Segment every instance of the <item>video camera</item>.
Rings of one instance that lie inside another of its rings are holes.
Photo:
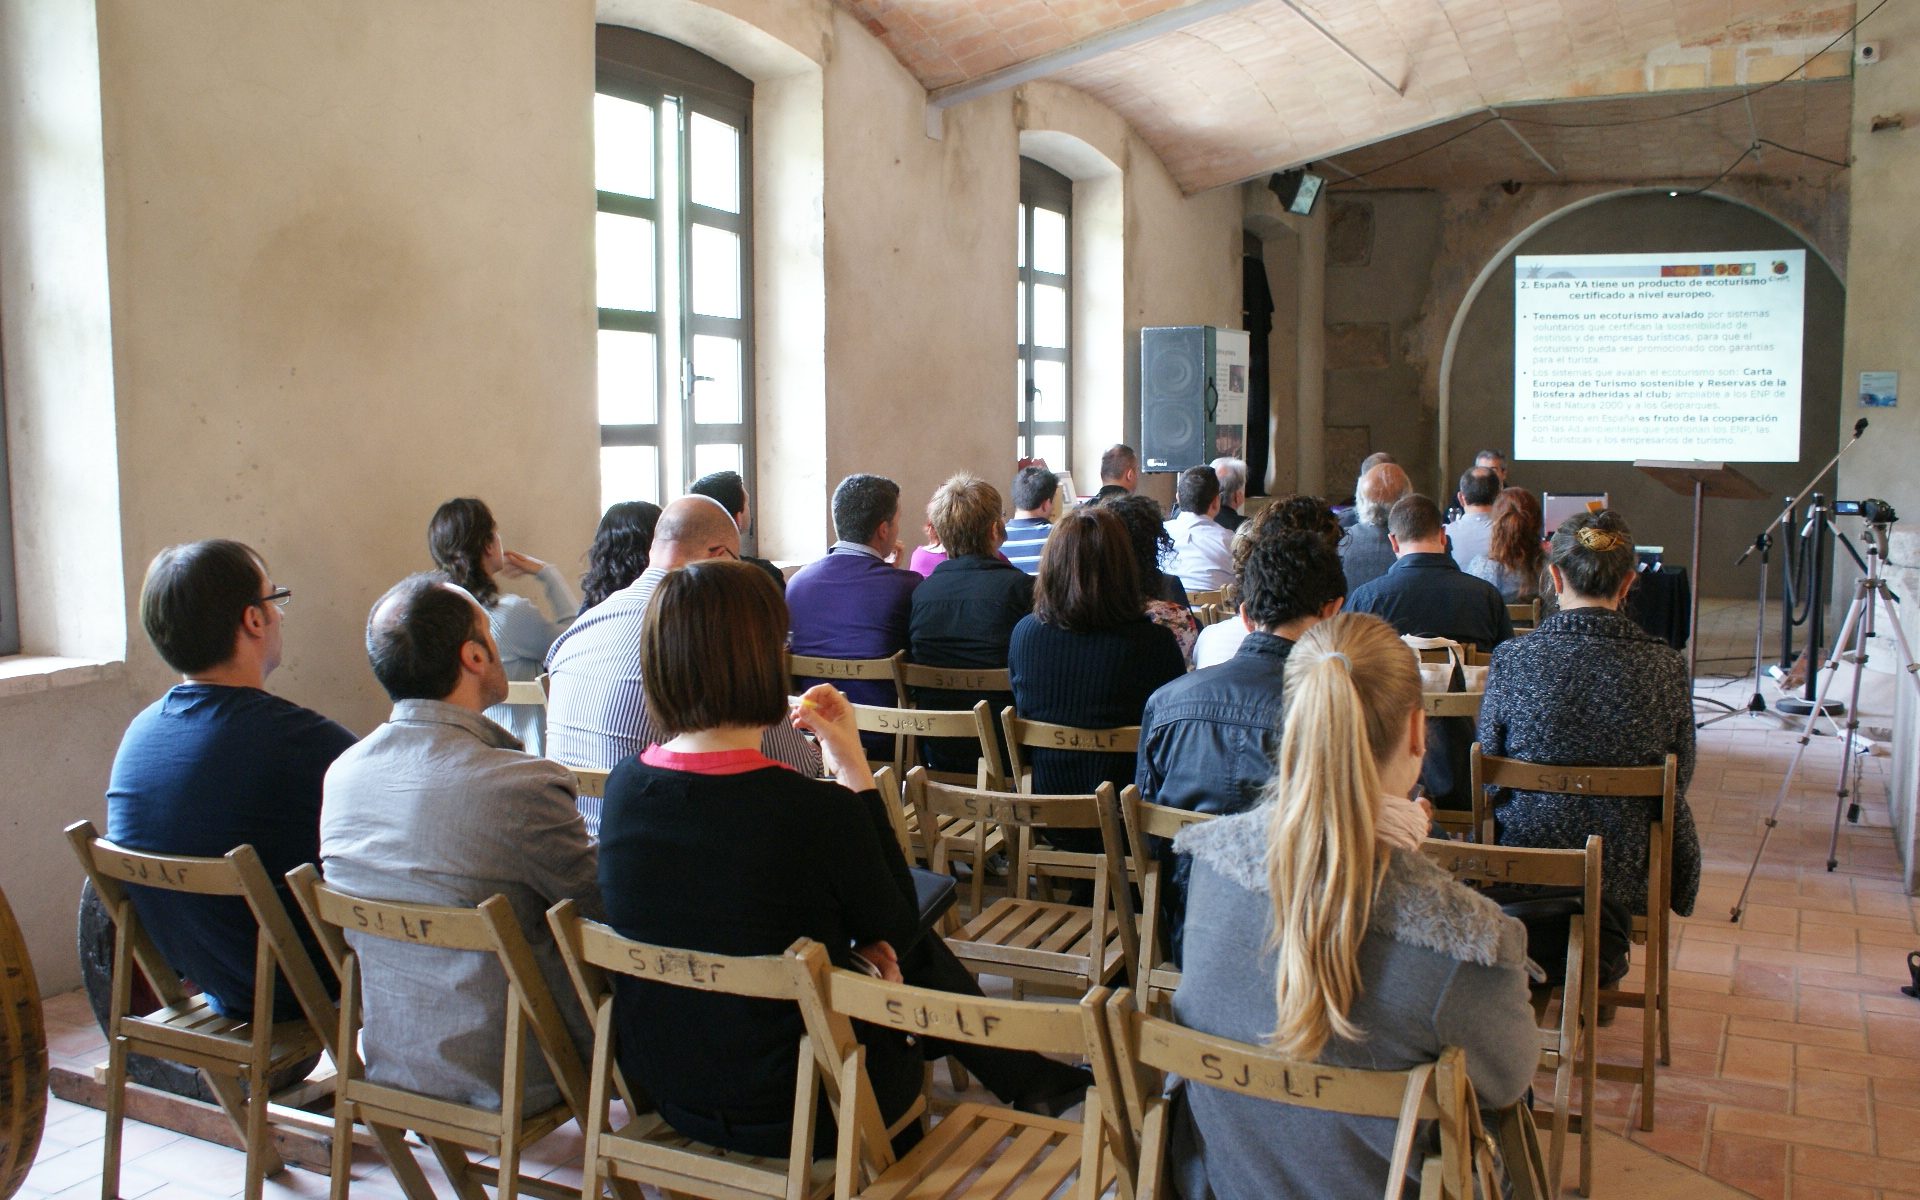
[[[1837,515],[1858,516],[1871,525],[1892,524],[1898,520],[1898,515],[1892,505],[1882,500],[1870,498],[1858,501],[1834,501],[1833,512]]]

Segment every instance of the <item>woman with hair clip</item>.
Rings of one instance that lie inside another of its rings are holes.
[[[509,680],[526,681],[538,678],[548,649],[575,617],[576,603],[569,586],[556,566],[505,548],[493,516],[483,500],[459,497],[439,505],[428,526],[429,549],[437,566],[452,582],[468,591],[486,612]],[[486,709],[486,715],[519,738],[527,752],[538,755],[543,751],[544,707],[502,704]],[[543,615],[529,599],[499,590],[496,577],[535,577],[543,587],[552,618]]]
[[[1492,510],[1488,549],[1466,565],[1466,572],[1497,586],[1507,604],[1518,604],[1541,598],[1543,617],[1557,611],[1557,601],[1543,543],[1543,520],[1539,500],[1525,488],[1505,488],[1499,493]]]
[[[1509,1106],[1527,1090],[1540,1053],[1529,1000],[1522,925],[1421,855],[1429,815],[1407,798],[1418,779],[1425,739],[1420,676],[1414,656],[1388,624],[1373,616],[1341,613],[1302,636],[1286,664],[1287,720],[1275,774],[1259,808],[1186,828],[1174,845],[1192,859],[1181,984],[1173,1000],[1174,1017],[1189,1028],[1271,1048],[1293,1059],[1374,1070],[1401,1070],[1435,1060],[1444,1047],[1461,1046],[1481,1106]],[[1239,1096],[1185,1081],[1171,1131],[1170,1171],[1186,1200],[1267,1195],[1319,1197],[1379,1195],[1386,1182],[1396,1122],[1319,1112]]]
[[[1533,762],[1603,766],[1657,766],[1670,752],[1678,757],[1678,773],[1671,873],[1671,908],[1682,917],[1692,913],[1699,886],[1703,851],[1685,794],[1693,771],[1696,744],[1691,690],[1683,657],[1619,610],[1638,577],[1632,532],[1620,514],[1610,509],[1568,517],[1552,537],[1548,561],[1560,608],[1528,635],[1503,643],[1493,654],[1480,716],[1479,736],[1484,752]],[[1500,797],[1494,813],[1500,844],[1549,848],[1580,848],[1590,833],[1602,836],[1604,899],[1640,916],[1647,912],[1649,825],[1657,814],[1658,797],[1637,803],[1545,792],[1510,792]]]

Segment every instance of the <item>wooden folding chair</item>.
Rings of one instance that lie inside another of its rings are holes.
[[[1598,1002],[1643,1010],[1642,1058],[1639,1066],[1599,1063],[1599,1077],[1639,1083],[1642,1089],[1641,1130],[1653,1129],[1657,1063],[1670,1064],[1670,958],[1672,834],[1677,800],[1677,757],[1669,753],[1662,765],[1638,767],[1542,764],[1483,754],[1477,742],[1472,749],[1472,786],[1477,828],[1492,830],[1498,811],[1488,788],[1573,794],[1586,797],[1646,800],[1660,795],[1659,813],[1649,828],[1646,915],[1632,917],[1632,939],[1647,948],[1642,987],[1601,991]]]
[[[1222,588],[1188,592],[1188,600],[1190,608],[1197,612],[1201,608],[1211,605],[1225,605],[1227,589]]]
[[[920,690],[976,693],[982,695],[1011,693],[1010,671],[1004,668],[944,667],[903,662],[898,665],[898,676],[902,686],[907,689],[910,700],[916,704]]]
[[[115,927],[108,1033],[107,1101],[101,1184],[102,1200],[117,1200],[119,1187],[128,1059],[133,1054],[155,1056],[197,1068],[244,1142],[246,1153],[244,1197],[260,1200],[266,1175],[278,1174],[285,1165],[272,1146],[268,1110],[269,1076],[332,1048],[336,1010],[253,846],[243,845],[218,858],[172,856],[133,851],[99,837],[93,823],[80,820],[64,831]],[[243,899],[257,925],[254,965],[255,991],[251,1016],[243,1019],[219,1016],[204,994],[190,996],[142,927],[126,886],[130,884],[195,895]],[[273,1022],[276,968],[302,1009],[302,1019]],[[163,1006],[142,1016],[131,1011],[136,966]]]
[[[911,709],[853,705],[856,726],[862,731],[891,734],[895,739],[895,751],[889,778],[900,781],[913,769],[925,770],[930,778],[1004,790],[1004,777],[1000,767],[1000,751],[987,701],[980,700],[971,711]],[[998,827],[977,828],[978,822],[950,819],[940,822],[931,841],[925,836],[919,813],[897,788],[882,788],[892,811],[902,812],[908,841],[902,848],[909,862],[923,861],[931,871],[946,872],[953,861],[966,861],[971,869],[970,896],[972,913],[981,911],[988,859],[1005,851],[1005,839]],[[920,737],[972,738],[981,749],[974,775],[960,776],[915,766],[915,740]]]
[[[1542,599],[1538,596],[1527,602],[1506,605],[1510,620],[1516,634],[1529,632],[1540,623],[1543,605]]]
[[[1400,1071],[1370,1071],[1288,1059],[1265,1049],[1224,1038],[1195,1032],[1140,1010],[1124,989],[1107,1001],[1108,1045],[1138,1155],[1136,1200],[1153,1200],[1173,1193],[1164,1178],[1171,1098],[1162,1093],[1166,1076],[1178,1076],[1190,1086],[1206,1086],[1293,1107],[1397,1121],[1394,1147],[1383,1189],[1384,1200],[1400,1200],[1411,1165],[1420,1122],[1438,1122],[1441,1153],[1424,1157],[1420,1164],[1421,1198],[1474,1200],[1476,1178],[1485,1196],[1498,1194],[1462,1050],[1446,1048],[1435,1062]]]
[[[900,668],[905,659],[905,652],[901,651],[885,658],[853,659],[787,654],[787,665],[790,690],[797,694],[805,691],[799,682],[804,679],[824,680],[836,684],[848,681],[886,681],[893,686],[898,707],[908,707],[910,702],[901,678]]]
[[[1582,850],[1533,849],[1429,840],[1422,848],[1428,858],[1463,882],[1475,885],[1520,885],[1580,889],[1583,907],[1580,917],[1571,918],[1557,1026],[1541,1028],[1541,1068],[1554,1071],[1552,1106],[1545,1119],[1551,1131],[1548,1176],[1552,1190],[1558,1191],[1568,1129],[1580,1133],[1579,1193],[1591,1195],[1593,1111],[1598,1027],[1599,919],[1601,892],[1602,841],[1591,834]],[[1576,1075],[1580,1085],[1580,1114],[1570,1114],[1571,1088]]]
[[[1093,881],[1094,895],[1090,907],[1029,898],[1028,873],[1021,849],[1028,839],[1011,837],[1010,894],[987,905],[946,940],[955,953],[973,972],[985,971],[1014,979],[1016,989],[1026,982],[1076,995],[1110,980],[1123,969],[1131,974],[1137,961],[1131,893],[1127,883],[1117,804],[1110,784],[1103,783],[1094,795],[1046,796],[1002,792],[931,782],[920,767],[908,774],[906,787],[910,805],[920,812],[923,828],[947,818],[977,822],[979,844],[984,844],[984,829],[996,823],[1006,830],[1099,829],[1103,852],[1076,855]]]
[[[567,768],[573,775],[576,783],[577,793],[580,798],[591,798],[604,799],[606,782],[611,772],[607,769],[603,769],[569,766]]]
[[[350,1183],[353,1125],[357,1120],[371,1132],[409,1200],[432,1200],[434,1193],[403,1137],[408,1129],[422,1135],[462,1200],[483,1200],[480,1183],[494,1184],[499,1200],[512,1200],[520,1191],[557,1199],[572,1193],[519,1175],[522,1150],[585,1111],[586,1074],[555,999],[506,896],[495,895],[474,908],[374,900],[349,895],[324,885],[316,868],[309,863],[288,874],[289,884],[341,980],[337,1041],[331,1198],[346,1200]],[[349,929],[357,935],[418,946],[487,954],[497,957],[505,975],[506,1010],[499,1111],[491,1110],[368,1080],[361,1046],[362,970],[358,953],[344,936]],[[537,1114],[522,1113],[528,1028],[560,1091],[560,1102]],[[470,1162],[468,1150],[498,1157],[498,1170]]]
[[[1142,800],[1136,789],[1128,788],[1121,795],[1121,812],[1135,879],[1142,892],[1137,940],[1143,974],[1135,979],[1134,995],[1142,1009],[1147,1011],[1177,990],[1182,972],[1171,961],[1169,948],[1163,944],[1165,936],[1162,907],[1165,864],[1155,852],[1156,840],[1170,840],[1184,827],[1216,818],[1213,814],[1158,805]]]
[[[1477,721],[1485,691],[1425,691],[1423,695],[1423,707],[1428,720],[1459,718]],[[1483,834],[1476,825],[1473,809],[1436,809],[1433,816],[1434,824],[1449,833],[1462,835],[1471,840],[1486,841],[1490,835]]]
[[[792,1137],[787,1158],[750,1156],[715,1147],[678,1133],[656,1113],[638,1113],[616,1059],[612,974],[690,990],[794,1003],[812,986],[796,952],[814,944],[802,938],[787,954],[749,957],[715,955],[653,945],[623,938],[608,927],[582,918],[570,899],[550,908],[547,917],[581,1002],[593,1016],[594,1044],[589,1079],[581,1197],[598,1197],[601,1179],[629,1185],[649,1184],[663,1194],[732,1200],[748,1197],[795,1200],[823,1197],[833,1188],[833,1161],[812,1157],[822,1084],[837,1101],[839,1078],[817,1070],[822,1057],[805,1036],[798,1046]],[[616,1094],[627,1101],[628,1122],[613,1129],[611,1103]],[[919,1119],[924,1101],[901,1120]]]
[[[1012,769],[1010,781],[1019,792],[1033,792],[1032,767],[1024,751],[1037,748],[1094,753],[1137,753],[1140,731],[1139,725],[1099,729],[1068,726],[1019,718],[1011,705],[1002,710],[1001,718]],[[1049,877],[1090,879],[1092,872],[1084,856],[1035,845],[1029,835],[1021,848],[1027,868],[1038,875],[1044,888]]]
[[[1111,1058],[1105,1054],[1101,1014],[1107,989],[1094,988],[1074,1004],[987,999],[892,983],[830,966],[823,948],[810,944],[794,952],[813,984],[800,997],[812,1044],[839,1080],[840,1109],[835,1188],[836,1200],[961,1200],[962,1196],[1004,1200],[1045,1200],[1058,1194],[1093,1199],[1116,1187],[1121,1197],[1132,1197],[1130,1138],[1112,1103]],[[952,1110],[905,1157],[894,1158],[864,1067],[865,1055],[851,1032],[854,1020],[918,1035],[1002,1049],[1085,1056],[1093,1066],[1097,1084],[1087,1092],[1080,1121],[1034,1115],[991,1104],[966,1101]]]

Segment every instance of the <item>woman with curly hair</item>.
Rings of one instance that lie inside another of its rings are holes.
[[[457,498],[441,504],[431,519],[428,532],[429,548],[436,564],[452,582],[468,591],[486,612],[508,679],[524,681],[538,678],[548,649],[575,617],[576,601],[560,570],[547,562],[505,548],[489,506],[477,498]],[[486,709],[486,715],[518,737],[530,753],[542,753],[545,711],[541,705],[499,705]],[[553,617],[543,615],[531,600],[499,590],[496,577],[535,577],[543,587]]]
[[[1508,604],[1526,603],[1538,597],[1542,602],[1542,616],[1557,612],[1557,598],[1550,575],[1544,543],[1542,511],[1538,499],[1525,488],[1506,488],[1500,492],[1492,509],[1489,546],[1485,553],[1474,557],[1465,570],[1497,587]]]
[[[1231,550],[1236,581],[1226,596],[1231,607],[1240,605],[1239,578],[1256,542],[1293,531],[1319,537],[1337,556],[1344,533],[1329,505],[1319,497],[1297,494],[1276,499],[1245,520],[1235,532]],[[1191,656],[1192,664],[1198,670],[1233,659],[1247,633],[1245,623],[1231,616],[1200,631]]]
[[[631,584],[648,566],[654,532],[662,511],[660,506],[644,501],[629,501],[615,504],[607,510],[600,522],[588,557],[588,569],[581,581],[583,596],[579,611],[583,613],[609,596]]]

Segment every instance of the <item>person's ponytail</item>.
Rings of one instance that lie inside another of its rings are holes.
[[[1293,1058],[1314,1059],[1330,1038],[1355,1039],[1364,1034],[1348,1017],[1361,988],[1359,954],[1371,918],[1372,902],[1388,858],[1375,841],[1375,804],[1381,790],[1378,758],[1404,731],[1409,714],[1419,704],[1420,678],[1414,656],[1385,623],[1368,615],[1342,614],[1311,629],[1289,655],[1286,672],[1287,720],[1276,773],[1266,792],[1271,805],[1267,862],[1273,905],[1273,938],[1277,953],[1273,1048]]]

